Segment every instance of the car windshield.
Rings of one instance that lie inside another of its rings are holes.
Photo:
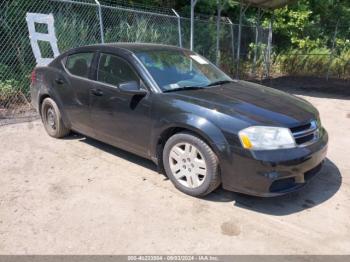
[[[186,50],[152,50],[150,51],[145,51],[137,52],[136,55],[147,69],[164,93],[165,92],[179,90],[201,88],[207,88],[214,85],[232,81],[232,79],[211,63],[208,60],[197,54]]]

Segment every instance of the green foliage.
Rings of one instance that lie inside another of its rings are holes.
[[[138,42],[165,43],[175,45],[178,43],[177,27],[175,29],[172,25],[159,23],[158,24],[150,19],[145,17],[136,17],[131,20],[122,20],[117,24],[113,26],[110,26],[105,29],[105,42]]]
[[[10,99],[12,99],[18,95],[18,91],[19,93],[21,91],[19,87],[20,86],[18,81],[13,79],[10,80],[0,81],[0,106],[6,106],[8,103]]]
[[[96,19],[90,21],[83,17],[77,14],[67,14],[67,12],[59,12],[55,17],[55,29],[57,33],[58,46],[61,52],[68,50],[74,47],[91,44],[95,44],[100,42],[98,33],[98,29],[96,25]]]
[[[312,44],[312,40],[302,37],[306,26],[309,20],[312,11],[308,9],[306,5],[300,5],[300,7],[296,10],[286,7],[278,9],[274,12],[274,17],[273,26],[274,32],[280,35],[279,37],[282,37],[281,41],[286,42],[290,41],[290,44],[297,47],[304,48],[309,48],[308,44]],[[264,26],[268,26],[269,20],[264,20]]]
[[[350,50],[345,50],[337,54],[332,55],[331,50],[324,48],[315,48],[313,49],[303,50],[293,49],[283,52],[277,55],[274,60],[274,65],[275,73],[279,73],[293,75],[304,75],[316,76],[325,75],[329,69],[329,74],[334,77],[345,79],[349,78],[350,74]]]
[[[337,37],[345,41],[350,38],[348,27],[349,29],[350,11],[350,1],[320,0],[299,0],[296,4],[279,9],[274,11],[274,21],[273,26],[274,32],[275,44],[279,51],[294,48],[310,49],[321,48],[331,48],[336,28],[337,28]],[[264,24],[266,27],[270,19],[265,19]]]
[[[350,49],[346,50],[345,50],[342,52],[331,61],[330,65],[331,75],[338,78],[350,78]]]
[[[330,51],[327,49],[321,48],[323,49],[314,48],[316,49],[303,50],[295,49],[291,49],[281,53],[276,56],[275,60],[275,64],[280,70],[280,72],[290,74],[298,75],[307,72],[311,74],[325,74],[324,70],[326,69],[329,62],[329,57]],[[309,53],[311,55],[305,55]]]

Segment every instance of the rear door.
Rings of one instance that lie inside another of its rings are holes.
[[[100,53],[98,61],[96,79],[95,85],[91,94],[91,116],[92,122],[95,127],[96,137],[106,142],[144,156],[148,154],[150,140],[151,126],[150,113],[152,94],[150,93],[145,96],[139,96],[121,92],[118,87],[120,83],[134,81],[140,83],[141,88],[145,88],[139,75],[135,69],[126,59],[114,54]]]
[[[61,100],[72,125],[72,129],[87,135],[93,135],[93,127],[91,126],[90,109],[90,91],[93,87],[93,82],[91,79],[93,62],[95,53],[91,51],[92,52],[81,52],[72,54],[66,57],[63,62],[67,73],[64,77],[60,77],[55,79],[58,92],[60,92]]]

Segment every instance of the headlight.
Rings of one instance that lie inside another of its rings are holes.
[[[247,149],[258,150],[264,150],[281,149],[297,147],[293,136],[291,132],[288,128],[273,127],[265,126],[253,126],[244,129],[239,132],[239,136],[242,146]]]

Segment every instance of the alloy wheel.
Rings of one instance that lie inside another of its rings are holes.
[[[187,142],[179,143],[173,146],[170,151],[169,158],[170,168],[173,174],[177,181],[186,187],[191,188],[196,188],[200,186],[204,181],[207,174],[207,165],[203,155],[197,147]]]

